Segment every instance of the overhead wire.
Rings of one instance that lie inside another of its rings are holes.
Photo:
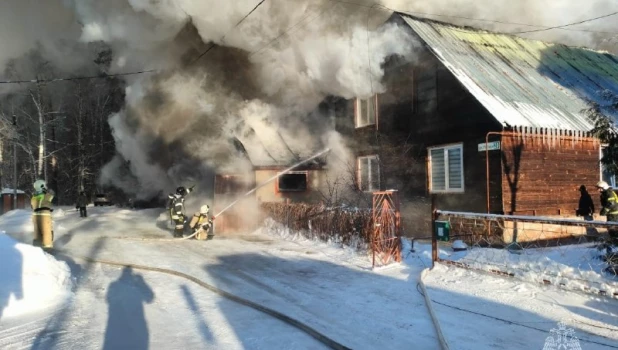
[[[426,16],[450,18],[462,19],[469,20],[510,25],[515,25],[542,28],[539,30],[520,32],[513,32],[509,34],[515,34],[556,29],[581,32],[585,32],[605,34],[611,34],[613,35],[618,34],[618,32],[593,30],[587,29],[580,29],[566,28],[574,25],[581,24],[612,16],[618,14],[618,12],[605,15],[576,22],[563,25],[553,26],[546,26],[542,25],[489,19],[465,16],[423,12],[419,11],[408,11],[396,9],[379,4],[369,5],[347,0],[332,0],[337,2],[359,6],[369,8],[376,5],[379,10],[388,11],[406,14],[414,16]]]
[[[614,12],[609,14],[575,22],[556,26],[547,26],[524,23],[496,20],[481,18],[414,11],[407,11],[395,9],[376,3],[369,5],[347,0],[328,0],[333,2],[353,5],[370,9],[395,12],[404,14],[453,18],[510,25],[516,25],[541,28],[532,30],[512,32],[505,32],[502,34],[523,34],[547,31],[556,29],[563,30],[604,34],[618,35],[617,32],[567,28],[572,26],[594,21],[616,15],[618,12]],[[136,75],[159,72],[159,70],[153,69],[113,74],[101,74],[90,76],[82,76],[63,78],[37,79],[17,80],[0,80],[0,84],[48,83],[50,82],[67,81],[94,79],[103,79],[124,76]],[[255,55],[282,37],[309,17],[305,17],[299,22],[286,30],[278,36],[270,41],[264,46],[250,54],[250,56]],[[261,0],[256,6],[238,21],[232,29],[236,28],[263,4],[266,0]],[[189,66],[198,61],[217,46],[213,42],[206,50],[188,64]],[[310,22],[314,20],[327,10],[326,9],[315,16]],[[220,40],[223,42],[228,33],[226,33]]]
[[[282,32],[276,37],[271,40],[259,49],[254,51],[249,54],[249,58],[250,57],[259,53],[264,49],[268,47],[285,35],[288,35],[296,31],[291,31],[298,26],[307,19],[313,15],[309,14],[293,25],[289,27]],[[333,6],[327,8],[326,5],[321,6],[317,11],[313,13],[314,17],[302,26],[307,25],[316,19],[325,12],[333,8],[337,5],[337,1],[329,0],[329,3],[333,2]],[[325,8],[321,11],[319,10]]]
[[[618,14],[618,11],[612,13],[588,19],[562,25],[550,27],[547,27],[543,29],[516,32],[512,32],[509,34],[521,34],[539,32],[546,31],[554,29],[561,29],[567,27],[576,25],[590,22],[605,18],[616,15]]]
[[[36,83],[47,83],[63,81],[90,80],[88,79],[104,79],[125,76],[146,74],[159,72],[161,70],[153,69],[147,69],[149,70],[144,70],[129,72],[109,74],[101,74],[89,76],[81,76],[61,78],[38,79],[18,80],[0,80],[0,84],[13,84]],[[266,0],[261,0],[257,5],[237,22],[231,30],[235,29],[260,7]],[[188,67],[192,65],[203,57],[217,45],[213,43],[195,59],[188,64]],[[221,37],[220,41],[223,42],[225,38],[229,33],[228,32]]]
[[[231,30],[235,29],[253,13],[267,0],[261,0],[257,5],[237,22]],[[212,49],[217,45],[213,42],[205,51],[196,58],[189,63],[188,66],[190,66],[194,64],[194,63],[198,61],[212,50]],[[229,33],[225,33],[220,39],[219,42],[224,42],[225,38]]]
[[[38,79],[20,80],[4,80],[0,81],[0,84],[11,84],[34,83],[45,83],[63,81],[87,80],[96,79],[104,79],[123,76],[135,75],[158,72],[154,69],[149,69],[151,70],[146,70],[130,72],[110,74],[103,74],[88,76],[81,76],[61,78]]]

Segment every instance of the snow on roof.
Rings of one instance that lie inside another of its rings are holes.
[[[3,188],[2,190],[2,194],[12,194],[14,193],[14,189],[8,188]],[[25,194],[25,192],[21,190],[17,190],[17,193],[20,194]]]
[[[610,54],[587,49],[526,39],[511,35],[496,33],[398,14],[427,45],[432,52],[498,121],[511,126],[579,131],[589,132],[593,126],[581,111],[590,107],[586,101],[598,102],[604,113],[616,119],[616,112],[610,109],[611,101],[607,96],[618,96],[618,57]]]

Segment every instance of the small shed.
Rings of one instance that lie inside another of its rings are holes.
[[[324,187],[326,186],[326,157],[318,157],[307,162],[303,161],[314,156],[323,145],[311,145],[295,140],[292,136],[266,128],[257,133],[249,126],[250,131],[237,136],[234,142],[236,148],[245,158],[250,166],[236,171],[221,171],[215,176],[214,213],[225,209],[225,213],[215,220],[216,234],[246,232],[256,228],[256,224],[261,217],[259,211],[259,204],[263,202],[293,202],[316,203],[323,200]],[[233,203],[233,207],[227,207]]]
[[[4,188],[1,193],[0,210],[0,214],[3,214],[13,209],[25,209],[28,201],[28,196],[24,191],[11,189],[9,188]]]

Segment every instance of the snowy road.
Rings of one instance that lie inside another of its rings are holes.
[[[437,346],[436,336],[421,296],[416,293],[415,283],[407,280],[411,272],[405,265],[377,274],[368,270],[367,260],[357,256],[342,254],[335,249],[330,256],[318,247],[306,248],[257,233],[247,236],[202,242],[193,241],[173,242],[144,242],[115,239],[110,236],[144,235],[168,237],[168,232],[156,227],[154,212],[149,218],[136,217],[145,213],[98,209],[100,213],[80,222],[73,212],[57,219],[57,247],[77,255],[171,269],[191,275],[217,287],[295,318],[335,340],[353,349],[370,349],[384,347],[395,349],[408,349],[412,347],[433,348]],[[113,349],[109,340],[119,338],[126,342],[131,340],[145,349],[199,348],[228,349],[320,349],[325,347],[304,333],[271,317],[224,299],[186,280],[165,275],[135,271],[124,278],[120,269],[68,260],[73,275],[79,276],[75,286],[75,295],[69,308],[58,310],[51,319],[35,321],[16,330],[3,323],[0,328],[0,344],[3,348],[62,349]],[[134,274],[143,275],[143,282],[135,281]],[[132,220],[118,220],[123,215]],[[19,237],[21,232],[13,232],[13,236]]]
[[[426,247],[420,247],[418,253],[407,254],[404,263],[373,272],[367,257],[326,244],[282,238],[273,230],[232,237],[222,237],[206,242],[193,241],[167,242],[125,240],[113,237],[170,237],[157,211],[132,211],[97,207],[88,219],[82,220],[72,211],[56,217],[57,246],[76,255],[170,269],[186,273],[223,290],[273,309],[300,321],[352,349],[438,349],[437,337],[422,296],[417,289],[417,281],[421,271],[429,262]],[[13,319],[0,319],[0,348],[7,349],[324,349],[323,345],[301,331],[267,315],[225,299],[185,279],[159,273],[127,270],[67,259],[73,275],[78,276],[74,286],[74,296],[67,307],[48,310]],[[582,349],[618,349],[618,303],[457,269],[438,268],[430,273],[426,281],[430,297],[437,302],[434,306],[451,349],[508,349],[541,348],[558,321],[565,320],[581,340]],[[26,243],[30,240],[28,212],[0,217],[0,228]]]

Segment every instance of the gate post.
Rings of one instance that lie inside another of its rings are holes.
[[[435,265],[435,263],[438,259],[438,254],[437,231],[436,225],[437,215],[436,200],[436,196],[434,193],[431,198],[431,209],[432,235],[431,233],[432,241],[432,269]]]

